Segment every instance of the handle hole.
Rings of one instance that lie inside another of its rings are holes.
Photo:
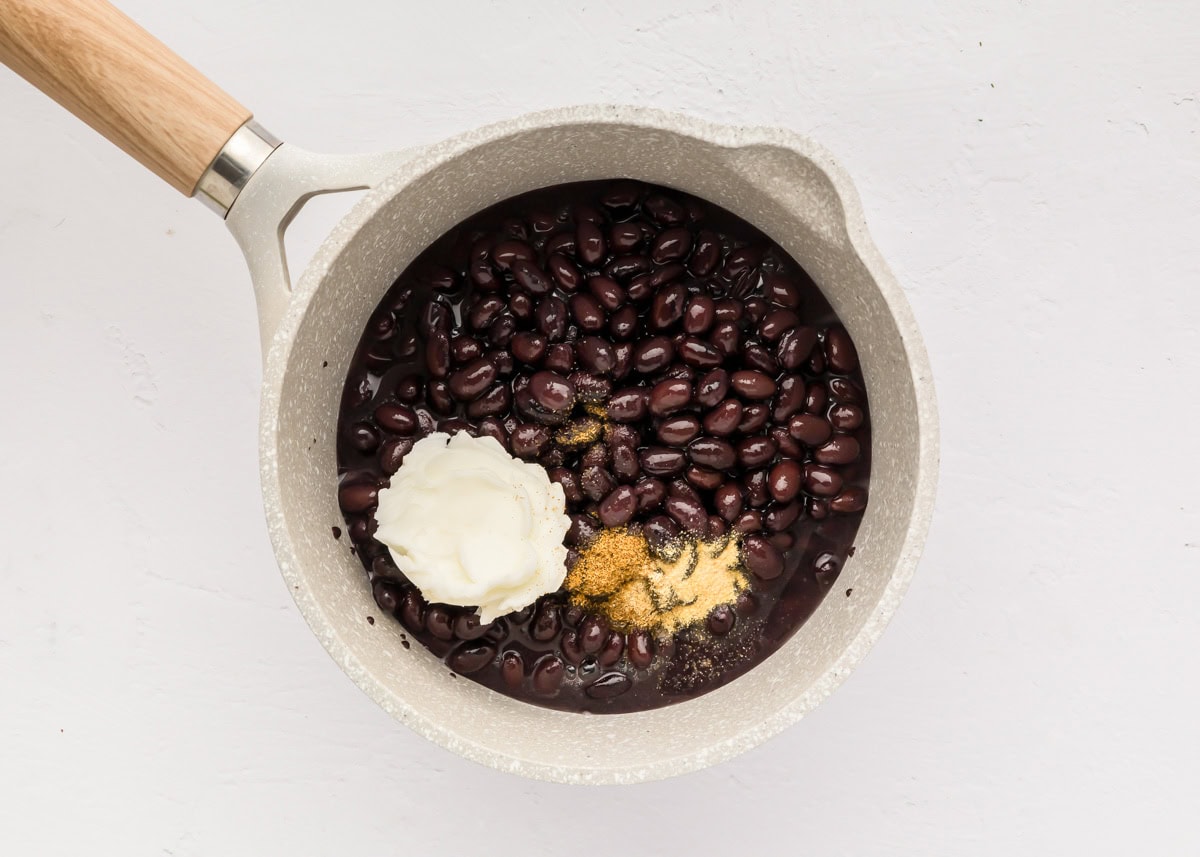
[[[368,188],[363,187],[321,192],[302,198],[283,220],[279,226],[280,246],[283,257],[284,271],[289,289],[293,286],[294,281],[305,269],[326,237],[358,201]]]

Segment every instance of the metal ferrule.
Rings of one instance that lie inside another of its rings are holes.
[[[219,215],[224,218],[251,177],[282,142],[263,128],[253,119],[241,126],[225,144],[201,177],[195,190],[194,196]]]

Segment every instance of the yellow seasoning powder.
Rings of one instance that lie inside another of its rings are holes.
[[[669,636],[684,627],[703,621],[715,606],[732,603],[749,584],[740,561],[738,539],[733,535],[711,540],[680,539],[673,547],[671,558],[655,557],[643,535],[622,529],[607,529],[600,532],[581,552],[578,560],[567,576],[565,585],[574,604],[605,617],[615,630],[646,629],[659,636]]]

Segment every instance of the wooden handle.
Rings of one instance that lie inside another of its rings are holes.
[[[253,114],[105,0],[0,0],[0,60],[189,198],[203,174],[228,139]]]

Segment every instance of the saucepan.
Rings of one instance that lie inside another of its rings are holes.
[[[341,669],[393,717],[455,753],[505,771],[561,782],[619,783],[660,778],[711,765],[756,745],[802,717],[841,683],[878,638],[910,583],[926,534],[933,506],[938,460],[938,432],[933,384],[923,342],[902,292],[868,236],[859,200],[849,178],[820,147],[784,129],[721,127],[674,114],[625,107],[595,106],[552,110],[501,122],[417,150],[350,156],[317,155],[275,139],[243,107],[103,0],[0,0],[0,59],[183,193],[198,198],[221,216],[246,256],[258,305],[264,360],[260,431],[261,480],[266,517],[280,570],[303,616]],[[539,708],[454,678],[422,647],[403,648],[398,623],[363,621],[378,610],[360,565],[330,530],[342,522],[336,499],[335,437],[341,388],[359,337],[377,302],[402,270],[428,245],[464,218],[510,196],[556,183],[627,177],[676,188],[714,202],[755,224],[810,272],[857,343],[873,417],[872,498],[837,589],[783,648],[735,682],[696,699],[643,713],[589,716]],[[347,190],[367,191],[328,236],[299,278],[288,271],[282,238],[291,219],[311,196]]]

